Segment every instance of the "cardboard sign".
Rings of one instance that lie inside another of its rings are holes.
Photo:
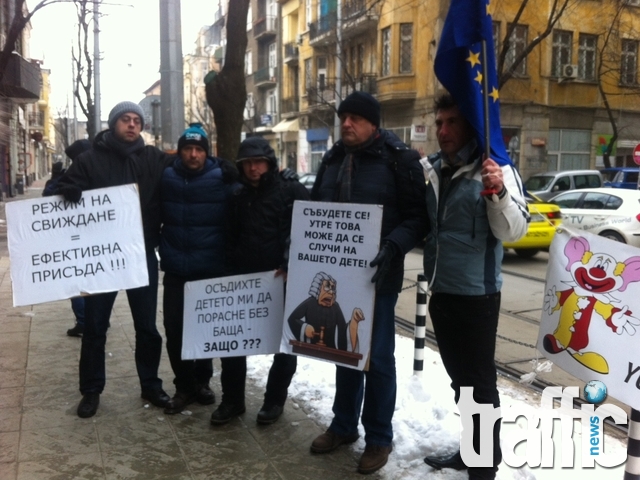
[[[559,367],[586,382],[598,379],[605,384],[610,395],[636,409],[640,409],[639,387],[640,383],[640,359],[637,346],[640,339],[640,250],[636,248],[585,232],[562,227],[557,232],[550,248],[543,309],[537,347],[542,353]]]
[[[11,202],[6,205],[6,211],[14,306],[22,306],[64,299],[82,295],[100,293],[140,287],[149,285],[139,197],[136,184],[85,191],[78,203],[68,202],[61,195]]]
[[[186,283],[184,293],[184,321],[182,349],[182,359],[196,359],[278,353],[282,328],[284,285],[283,276],[275,277],[274,271],[267,272],[203,280]]]
[[[375,289],[371,279],[376,270],[368,265],[378,254],[383,207],[375,205],[328,203],[296,201],[294,205],[286,301],[281,346],[281,351],[320,359],[360,370],[366,369],[369,357],[375,297]]]

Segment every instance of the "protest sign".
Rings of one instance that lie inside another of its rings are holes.
[[[186,283],[184,293],[184,322],[182,348],[182,359],[195,359],[240,356],[277,353],[282,329],[284,285],[282,276],[275,277],[275,271],[266,272],[195,281]]]
[[[606,385],[609,394],[636,409],[640,409],[640,360],[637,347],[640,336],[640,250],[590,233],[570,229],[563,226],[556,234],[550,248],[544,301],[538,340],[538,349],[559,367],[585,382],[598,381]]]
[[[383,208],[377,205],[330,203],[296,201],[294,205],[287,290],[281,346],[281,351],[321,359],[360,370],[367,369],[370,348],[375,295],[375,287],[370,281],[376,270],[368,265],[378,252]]]
[[[135,184],[85,191],[78,203],[68,202],[61,196],[52,196],[13,202],[6,204],[6,211],[14,306],[22,306],[64,299],[76,296],[134,288],[149,285],[138,190]]]

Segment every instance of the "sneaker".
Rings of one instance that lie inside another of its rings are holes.
[[[76,323],[76,325],[72,328],[67,330],[67,332],[66,332],[68,336],[77,337],[82,337],[84,330],[84,325],[81,325]]]
[[[157,407],[161,408],[165,408],[169,407],[171,399],[162,388],[155,390],[143,390],[141,393],[141,398],[147,400],[151,403]]]
[[[245,412],[245,404],[231,404],[223,402],[211,415],[210,423],[213,425],[222,425],[228,423],[231,419],[240,415]]]
[[[328,453],[336,449],[343,444],[351,444],[358,440],[359,436],[357,433],[345,436],[340,436],[329,430],[328,430],[316,438],[312,443],[310,450],[313,453],[323,454],[324,453]]]
[[[201,384],[198,389],[196,401],[202,405],[209,405],[215,403],[215,395],[208,384]]]
[[[180,413],[189,405],[193,403],[197,400],[197,393],[189,393],[177,392],[174,396],[170,401],[168,406],[164,410],[164,414],[176,414]]]
[[[392,446],[384,446],[367,444],[358,466],[358,472],[362,474],[370,474],[380,469],[387,463],[389,455],[392,450]]]
[[[93,416],[96,414],[99,404],[100,393],[88,393],[84,394],[77,408],[77,415],[81,418],[88,418]]]
[[[269,405],[263,405],[263,406],[257,415],[257,423],[262,425],[272,424],[277,421],[283,412],[283,407],[279,405],[267,406]]]

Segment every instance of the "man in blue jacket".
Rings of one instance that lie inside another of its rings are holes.
[[[161,182],[162,226],[160,244],[161,269],[165,272],[163,282],[164,287],[163,304],[167,351],[175,377],[176,392],[165,410],[166,414],[178,414],[188,405],[195,402],[204,405],[215,403],[215,396],[208,384],[213,374],[212,359],[181,360],[183,324],[184,286],[186,282],[224,276],[225,227],[228,207],[234,186],[224,175],[222,164],[227,161],[209,155],[209,141],[200,124],[191,124],[178,141],[178,158],[164,171]]]

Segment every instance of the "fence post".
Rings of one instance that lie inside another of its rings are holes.
[[[628,431],[627,460],[625,468],[624,480],[640,480],[640,411],[631,408],[631,413],[629,421]]]
[[[427,293],[428,283],[424,274],[418,274],[416,297],[416,311],[414,333],[414,375],[421,375],[424,367],[424,351],[426,326],[427,304]]]

